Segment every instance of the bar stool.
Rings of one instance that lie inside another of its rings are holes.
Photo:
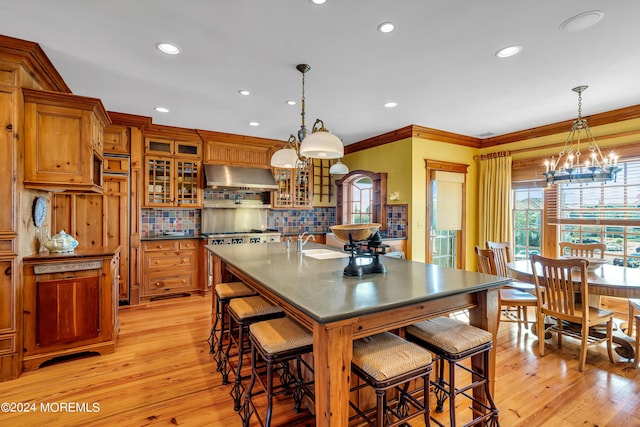
[[[215,286],[215,317],[208,342],[210,346],[210,351],[216,363],[216,370],[220,372],[224,369],[223,344],[225,336],[229,333],[228,326],[229,325],[227,311],[227,307],[231,299],[236,298],[256,295],[255,291],[242,282],[231,282],[227,283],[221,283]],[[228,384],[228,379],[223,378],[223,384]]]
[[[237,350],[237,364],[235,368],[235,378],[234,385],[230,393],[234,401],[234,410],[239,411],[241,404],[241,399],[244,388],[241,381],[249,376],[242,377],[242,371],[243,361],[245,350],[249,343],[245,338],[249,331],[249,325],[256,322],[282,317],[285,315],[284,311],[280,308],[272,304],[260,296],[250,296],[242,298],[235,298],[230,301],[228,305],[229,323],[231,332],[234,322],[237,326],[238,338],[236,342],[234,335],[230,333],[230,337],[224,357],[225,361],[224,369],[222,372],[223,377],[228,377],[228,373],[233,369],[231,358],[236,355],[231,354],[231,348],[235,343]]]
[[[437,402],[436,412],[444,412],[444,402],[449,398],[449,408],[450,426],[457,426],[455,408],[455,402],[456,396],[461,395],[475,403],[473,420],[464,426],[469,426],[484,423],[490,426],[499,426],[497,409],[490,391],[489,382],[489,352],[492,347],[492,336],[489,332],[447,317],[438,317],[406,327],[407,339],[417,343],[435,354],[438,365],[438,376],[436,381],[432,381]],[[483,371],[475,371],[462,365],[462,361],[476,355],[483,355]],[[455,383],[455,377],[456,367],[472,374],[472,383],[461,387]],[[478,387],[482,387],[487,398],[488,405],[475,399],[469,392]],[[444,373],[444,361],[448,363],[449,382],[446,381]],[[432,417],[435,423],[442,427],[442,423]]]
[[[386,332],[356,340],[353,344],[352,371],[365,382],[352,388],[351,392],[355,391],[367,386],[374,388],[376,393],[376,407],[364,411],[352,402],[349,404],[356,413],[350,421],[359,417],[365,420],[370,426],[383,426],[387,427],[405,425],[408,420],[423,414],[425,426],[430,426],[429,406],[429,378],[432,368],[432,358],[431,353],[417,345],[409,342],[400,337],[389,332]],[[397,404],[391,406],[386,392],[391,389],[395,389],[398,393]],[[413,390],[409,390],[410,383],[422,377],[422,387],[416,382]],[[415,396],[422,391],[422,402]],[[374,410],[375,414],[374,420],[372,417]]]
[[[302,376],[302,365],[312,373],[312,369],[301,357],[313,351],[313,338],[312,334],[289,318],[285,317],[250,324],[251,362],[252,371],[250,385],[248,386],[242,408],[239,412],[244,427],[249,427],[251,416],[255,413],[261,425],[268,427],[271,425],[273,397],[284,394],[292,394],[294,401],[294,411],[299,412],[303,397],[308,394],[313,400],[313,380],[305,381]],[[253,397],[266,392],[267,400],[267,409],[264,421],[260,415]],[[281,365],[280,385],[273,386],[273,377],[277,372],[277,364]],[[290,374],[289,365],[290,361],[295,361],[295,378]],[[254,386],[257,380],[260,384],[263,391],[254,392]],[[259,358],[265,362],[260,368],[257,363]]]

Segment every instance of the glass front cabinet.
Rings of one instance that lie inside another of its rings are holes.
[[[304,168],[287,169],[281,168],[274,168],[273,171],[279,189],[275,191],[273,195],[273,208],[286,208],[311,209],[313,197],[313,184],[312,180],[313,174],[313,165],[311,164]]]
[[[146,196],[144,206],[149,207],[186,207],[193,208],[202,206],[201,173],[201,163],[199,159],[201,148],[201,144],[197,142],[186,142],[166,140],[147,140],[147,153],[158,154],[145,156],[145,182]]]

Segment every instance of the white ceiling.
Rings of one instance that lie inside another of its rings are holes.
[[[308,0],[0,0],[0,33],[39,43],[75,94],[100,98],[108,110],[152,117],[155,123],[285,140],[300,127],[301,74],[294,67],[301,62],[312,66],[306,77],[306,115],[309,128],[317,116],[347,144],[413,124],[478,137],[502,134],[570,119],[577,115],[577,95],[570,89],[583,83],[590,86],[583,96],[583,112],[586,116],[640,103],[640,0],[329,0],[321,7]],[[575,14],[598,9],[606,15],[596,26],[574,33],[562,31],[558,25]],[[183,50],[179,56],[166,56],[153,48],[158,41],[174,42]],[[499,60],[493,53],[511,44],[523,45],[523,52],[513,57]],[[384,35],[375,29],[382,21],[394,21],[397,30]],[[168,114],[155,113],[154,106],[165,106],[171,110]],[[384,109],[383,103],[392,100],[400,104],[394,109]],[[236,91],[249,88],[253,95],[243,98]],[[260,122],[260,127],[248,127],[249,120]],[[284,104],[289,98],[298,102],[294,107]]]

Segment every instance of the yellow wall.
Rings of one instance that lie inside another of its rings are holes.
[[[465,258],[465,268],[469,270],[475,270],[475,257],[473,249],[477,240],[478,221],[477,216],[478,202],[477,197],[478,189],[478,170],[477,161],[472,158],[478,154],[478,149],[463,146],[418,138],[413,138],[412,153],[412,181],[413,181],[411,222],[412,236],[412,260],[425,262],[426,256],[425,252],[427,231],[425,227],[426,221],[426,176],[425,159],[450,162],[469,165],[466,181],[466,242],[462,242],[466,247]]]
[[[426,180],[425,159],[461,163],[470,165],[467,177],[467,243],[466,263],[469,270],[474,268],[473,248],[477,239],[477,219],[475,213],[477,209],[477,167],[473,157],[479,153],[477,149],[418,138],[409,138],[350,154],[345,157],[345,162],[351,170],[361,169],[376,172],[388,172],[388,193],[399,192],[400,200],[388,204],[408,204],[408,240],[409,256],[412,260],[425,262],[426,231]]]

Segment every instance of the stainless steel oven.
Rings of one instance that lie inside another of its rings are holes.
[[[274,230],[265,229],[267,230],[252,230],[248,232],[211,233],[203,235],[207,238],[207,245],[241,244],[253,244],[273,242],[280,242],[282,234]],[[208,287],[213,287],[213,265],[210,252],[206,250],[207,274],[207,283]]]

